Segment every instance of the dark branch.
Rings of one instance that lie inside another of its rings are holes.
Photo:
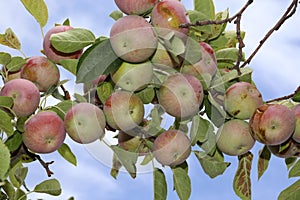
[[[298,86],[298,87],[293,94],[288,95],[274,99],[266,101],[266,103],[270,103],[274,102],[279,101],[290,99],[293,97],[294,97],[294,95],[300,92],[300,86]]]

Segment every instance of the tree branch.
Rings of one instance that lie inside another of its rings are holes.
[[[281,97],[266,101],[266,103],[270,103],[274,102],[279,101],[290,99],[295,95],[300,92],[300,86],[298,86],[298,87],[294,92],[293,94],[288,95]]]

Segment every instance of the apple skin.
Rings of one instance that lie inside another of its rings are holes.
[[[294,156],[299,157],[300,155],[300,144],[295,141],[291,138],[288,139],[288,140],[281,144],[277,145],[267,145],[267,147],[273,155],[274,155],[281,158],[285,158],[294,157]]]
[[[25,122],[24,128],[24,132],[22,136],[24,144],[32,151],[36,153],[50,153],[56,150],[62,145],[64,141],[66,136],[66,132],[64,128],[64,123],[62,119],[54,112],[50,111],[42,111],[34,115]]]
[[[105,116],[102,110],[98,107],[93,104],[89,103],[78,103],[70,108],[67,112],[64,119],[64,125],[67,133],[71,139],[78,143],[82,144],[86,144],[91,143],[99,139],[101,139],[105,132],[104,131],[106,125]]]
[[[257,108],[263,104],[263,102],[261,94],[258,90],[254,85],[247,82],[237,82],[232,85],[226,90],[224,100],[224,106],[226,111],[232,116],[239,119],[249,119]]]
[[[34,56],[26,60],[26,64],[22,67],[21,72],[21,78],[29,80],[34,83],[38,87],[40,92],[46,92],[51,86],[56,85],[59,81],[60,77],[60,73],[58,67],[51,61],[45,57],[43,56]]]
[[[140,16],[134,15],[129,15],[121,18],[116,21],[111,28],[110,33],[110,41],[112,48],[117,56],[124,60],[124,61],[129,62],[136,63],[143,62],[149,59],[155,51],[158,43],[158,38],[153,26],[144,18]]]
[[[293,138],[296,142],[300,143],[300,104],[297,105],[292,108],[292,110],[295,116],[296,122],[295,121],[296,125],[295,123],[295,128],[292,138],[293,136]]]
[[[247,153],[254,146],[255,142],[255,141],[250,132],[249,124],[243,120],[237,119],[233,119],[231,120],[226,122],[218,129],[216,138],[217,140],[217,146],[219,150],[228,155],[235,156],[241,155]]]
[[[113,73],[111,77],[114,83],[118,86],[125,90],[130,91],[135,91],[141,89],[142,89],[146,86],[152,81],[153,75],[153,66],[151,62],[149,61],[145,61],[147,62],[139,63],[133,63],[123,62],[119,68]]]
[[[152,9],[158,1],[159,0],[115,0],[115,2],[118,8],[123,12],[128,15],[141,15],[146,13]]]
[[[72,59],[78,59],[81,55],[83,51],[84,50],[79,50],[75,52],[69,53],[64,53],[57,50],[53,47],[50,41],[50,38],[52,34],[63,32],[73,29],[73,27],[69,26],[62,25],[60,26],[56,26],[51,28],[46,34],[43,41],[43,51],[46,56],[55,63],[59,63],[59,60]]]
[[[199,108],[202,103],[204,95],[203,92],[203,88],[201,82],[195,77],[191,75],[176,73],[177,74],[170,75],[162,84],[159,90],[158,97],[159,102],[164,108],[168,114],[177,118],[182,119],[187,119],[191,117],[196,114],[199,110]]]
[[[13,98],[14,104],[12,108],[12,109],[18,117],[27,116],[28,116],[35,112],[39,105],[40,99],[40,94],[38,89],[35,84],[28,80],[24,79],[14,79],[5,83],[1,90],[0,95],[1,96],[8,96]]]
[[[269,145],[277,145],[281,144],[287,140],[291,137],[294,131],[295,127],[295,117],[292,111],[287,107],[283,105],[277,104],[264,104],[256,109],[251,118],[249,123],[250,125],[252,136],[258,141],[264,144]]]
[[[191,152],[191,143],[190,139],[186,136],[186,134],[181,131],[177,130],[169,130],[162,133],[154,140],[153,149],[153,153],[155,158],[160,164],[173,167],[178,165],[184,162],[189,156]]]
[[[121,130],[127,133],[130,129],[131,130],[136,127],[143,121],[144,115],[144,106],[142,101],[139,97],[132,93],[124,91],[116,91],[110,95],[107,99],[105,103],[103,108],[107,123],[110,127],[117,130]]]
[[[157,30],[159,35],[165,35],[174,30],[176,35],[177,33],[179,37],[183,37],[182,36],[181,34],[186,35],[190,29],[178,27],[182,24],[189,23],[190,21],[187,14],[186,10],[183,4],[180,2],[176,0],[163,0],[156,4],[151,13],[151,21],[153,26],[158,28]]]
[[[195,77],[201,76],[201,74],[207,73],[211,75],[212,77],[216,74],[217,70],[217,60],[214,51],[210,45],[204,42],[200,42],[199,44],[202,55],[202,57],[199,61],[194,64],[192,64],[184,65],[181,69],[181,73],[191,74],[192,75],[197,76]]]

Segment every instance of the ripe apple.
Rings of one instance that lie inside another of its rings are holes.
[[[51,60],[55,63],[59,63],[59,60],[70,59],[76,59],[80,57],[82,53],[82,50],[79,50],[75,52],[69,53],[64,53],[57,50],[53,47],[50,41],[50,39],[51,35],[57,33],[64,32],[68,30],[73,29],[73,27],[69,26],[62,25],[60,26],[56,26],[51,28],[46,34],[44,38],[43,45],[43,50],[45,55]]]
[[[38,108],[40,100],[40,94],[38,89],[36,85],[30,81],[25,79],[14,79],[5,83],[1,90],[0,95],[1,96],[8,96],[13,98],[14,104],[12,108],[12,109],[18,117],[24,116],[28,116],[32,114]]]
[[[64,125],[67,132],[71,139],[77,142],[82,144],[86,144],[91,143],[99,139],[101,139],[104,134],[104,130],[106,125],[105,116],[102,110],[98,107],[93,104],[89,103],[78,103],[70,108],[67,112],[64,119]]]
[[[143,143],[143,139],[139,136],[134,136],[126,133],[122,131],[119,131],[118,136],[118,145],[125,150],[131,152],[138,153],[141,157],[149,152],[149,148]]]
[[[179,130],[169,130],[162,133],[154,140],[153,149],[153,153],[156,160],[163,165],[170,166],[175,166],[180,164],[184,162],[189,156],[191,152],[191,142],[189,138],[188,138],[186,134]]]
[[[295,127],[295,117],[292,111],[287,107],[283,105],[277,104],[264,104],[256,109],[252,116],[250,120],[250,124],[252,136],[258,141],[264,144],[269,145],[277,145],[281,144],[286,141],[291,137],[294,131]]]
[[[197,62],[193,64],[187,64],[182,67],[181,72],[184,73],[193,75],[197,77],[202,74],[207,73],[211,75],[212,77],[216,74],[217,70],[217,62],[216,57],[214,51],[210,45],[204,42],[200,42],[199,44],[201,53],[202,55],[201,59]]]
[[[181,34],[185,35],[188,33],[189,29],[185,28],[178,27],[182,24],[189,23],[189,19],[185,8],[183,4],[180,2],[176,0],[163,0],[156,4],[153,9],[151,13],[151,21],[153,25],[153,26],[158,28],[157,30],[159,35],[165,35],[174,30],[176,34],[178,33],[176,32],[181,33],[177,36],[182,37],[182,35]]]
[[[43,56],[34,56],[26,60],[26,64],[22,67],[21,72],[21,78],[29,80],[34,83],[38,87],[40,92],[46,92],[51,86],[56,85],[59,81],[60,77],[60,73],[58,67],[51,61],[45,57]]]
[[[239,119],[249,119],[257,108],[263,104],[263,102],[261,94],[258,90],[254,85],[247,82],[237,82],[232,85],[227,89],[225,94],[224,101],[225,110],[232,116]]]
[[[150,11],[158,1],[159,0],[115,0],[115,2],[119,9],[123,12],[128,15],[141,15],[146,13]]]
[[[154,54],[151,59],[151,62],[156,66],[161,67],[159,66],[166,67],[171,67],[173,68],[177,66],[177,64],[174,60],[171,55],[164,46],[160,43],[159,42],[156,50]]]
[[[111,28],[110,33],[110,40],[112,48],[118,57],[122,59],[127,62],[131,62],[136,63],[145,61],[155,52],[158,42],[158,38],[153,26],[144,18],[140,16],[134,15],[129,15],[121,18],[116,21]]]
[[[296,142],[300,143],[300,104],[299,104],[295,106],[294,106],[292,110],[295,116],[296,121],[295,124],[295,128],[292,138],[293,136],[293,138]]]
[[[116,91],[110,95],[107,99],[105,103],[103,108],[106,119],[109,126],[115,129],[124,131],[125,132],[130,130],[136,127],[143,121],[144,115],[144,107],[143,103],[139,97],[132,93],[123,91]]]
[[[118,86],[125,90],[130,91],[135,91],[143,88],[149,84],[152,80],[153,74],[153,67],[151,62],[149,61],[145,61],[147,62],[139,63],[133,63],[123,62],[119,68],[114,73],[113,72],[111,77],[114,83]]]
[[[233,119],[226,122],[218,129],[216,138],[217,140],[217,146],[219,150],[228,155],[235,156],[241,155],[246,153],[254,146],[255,142],[255,141],[250,132],[249,125],[248,123],[243,120],[237,119]]]
[[[54,112],[50,111],[42,111],[32,116],[29,120],[25,122],[24,128],[24,132],[22,136],[24,144],[32,151],[36,153],[50,153],[56,150],[62,145],[64,141],[66,136],[66,132],[64,128],[64,123],[62,119]]]
[[[281,158],[287,158],[295,156],[300,156],[300,144],[295,141],[291,138],[289,138],[289,139],[281,144],[277,145],[267,145],[268,148],[272,154]]]
[[[195,77],[191,75],[176,73],[177,74],[170,75],[162,84],[159,90],[158,97],[159,102],[164,108],[168,114],[177,118],[186,119],[191,117],[196,114],[199,110],[199,108],[202,103],[204,94],[203,93],[203,88],[200,81]]]

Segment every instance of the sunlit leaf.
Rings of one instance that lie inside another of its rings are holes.
[[[278,197],[278,200],[296,200],[300,199],[300,179],[298,180],[288,187],[283,190]]]
[[[55,179],[50,179],[42,182],[35,186],[34,190],[32,191],[40,193],[45,193],[51,195],[56,196],[60,195],[62,191],[61,188],[59,181]]]
[[[199,11],[203,13],[207,16],[207,19],[205,20],[213,20],[215,17],[215,9],[214,4],[212,0],[194,0],[194,9],[197,11]]]
[[[66,160],[72,164],[76,166],[77,165],[77,161],[76,157],[71,150],[69,146],[65,143],[63,143],[58,150],[59,154]]]
[[[293,177],[297,177],[300,176],[300,160],[299,160],[294,164],[296,165],[292,165],[294,166],[290,169],[289,173],[288,177],[289,175],[289,178]]]
[[[252,164],[253,158],[253,154],[250,152],[247,153],[242,155],[238,157],[239,159],[239,163],[238,168],[235,175],[233,183],[233,187],[236,194],[238,196],[242,199],[245,200],[250,200],[251,198],[251,179],[250,175]]]
[[[74,104],[75,106],[75,102],[70,100],[66,100],[64,101],[63,101],[49,108],[49,110],[51,110],[55,112],[63,119],[64,119],[66,113]]]
[[[48,11],[47,6],[44,1],[45,0],[21,0],[21,1],[30,14],[35,18],[42,28],[43,27],[46,25],[46,24],[48,20]]]
[[[180,199],[181,200],[188,200],[190,196],[191,192],[191,183],[190,178],[186,170],[181,167],[174,167],[173,169],[172,167],[173,177],[173,181],[175,189]]]
[[[64,60],[60,60],[59,63],[61,65],[67,70],[70,72],[74,75],[76,75],[78,60],[79,59],[62,59]]]
[[[123,17],[123,13],[119,10],[114,10],[116,11],[111,12],[109,16],[113,19],[116,20],[121,19],[119,18]]]
[[[11,48],[20,50],[21,49],[21,45],[19,41],[19,40],[15,34],[11,29],[12,28],[8,28],[8,30],[7,28],[4,34],[0,34],[0,44],[7,46]]]
[[[9,63],[11,59],[11,55],[8,53],[4,52],[0,52],[0,64],[5,65]]]
[[[24,58],[17,56],[16,57],[12,57],[10,61],[6,66],[6,69],[11,72],[15,72],[20,70],[26,62]]]
[[[13,106],[14,102],[12,97],[6,96],[0,96],[0,106],[2,107],[11,108]]]
[[[161,169],[155,168],[153,172],[154,176],[154,199],[157,200],[166,200],[167,196],[167,184],[164,172]]]
[[[6,145],[1,141],[3,140],[0,140],[0,160],[1,158],[0,167],[0,181],[5,179],[6,175],[7,172],[10,166],[10,152]]]
[[[262,178],[261,177],[267,169],[269,165],[269,162],[271,157],[271,153],[267,147],[266,144],[261,151],[260,149],[258,163],[258,179]]]
[[[212,25],[212,34],[210,35],[209,40],[212,40],[219,37],[222,34],[226,27],[227,23],[224,23],[220,25]],[[220,12],[216,13],[215,20],[216,21],[220,21],[228,19],[229,15],[229,11],[227,8],[224,12]]]

